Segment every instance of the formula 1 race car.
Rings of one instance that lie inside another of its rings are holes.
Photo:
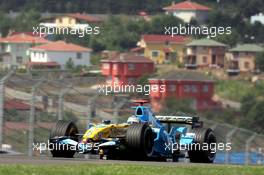
[[[84,154],[89,153],[99,154],[101,159],[114,159],[137,160],[152,160],[161,161],[171,159],[175,161],[182,157],[189,157],[191,162],[211,163],[214,161],[216,152],[216,138],[213,131],[209,128],[207,129],[203,128],[203,123],[199,121],[199,117],[183,116],[155,116],[150,107],[143,105],[148,101],[138,100],[136,102],[139,106],[134,107],[135,113],[133,116],[129,117],[126,123],[117,124],[113,124],[109,121],[104,121],[99,124],[94,124],[88,128],[84,134],[79,134],[76,125],[72,122],[62,121],[58,121],[55,127],[51,130],[50,139],[50,149],[53,157],[73,157],[76,152]]]

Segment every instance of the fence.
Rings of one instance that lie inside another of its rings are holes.
[[[0,145],[2,145],[2,149],[10,149],[9,146],[12,146],[12,154],[26,154],[29,156],[36,156],[41,153],[33,150],[33,143],[47,142],[50,130],[57,120],[63,119],[68,120],[75,120],[81,131],[84,131],[89,122],[99,122],[103,119],[109,119],[118,122],[125,121],[129,114],[128,105],[129,107],[129,99],[125,96],[116,96],[112,95],[106,96],[99,96],[94,85],[103,81],[99,78],[91,77],[75,78],[66,76],[62,73],[56,77],[48,76],[37,76],[18,74],[13,71],[1,76],[0,85]],[[210,127],[214,129],[218,142],[225,143],[231,142],[232,151],[226,151],[218,152],[216,158],[216,163],[255,164],[264,164],[264,136],[242,128],[238,128],[231,125],[208,120],[204,120],[205,127]]]

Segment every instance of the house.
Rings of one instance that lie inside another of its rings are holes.
[[[74,66],[81,65],[86,66],[90,66],[90,57],[92,49],[80,46],[75,44],[69,43],[67,43],[63,41],[58,41],[34,47],[33,47],[29,49],[30,55],[30,61],[28,64],[29,68],[32,64],[34,65],[56,67],[59,65],[62,69],[65,69],[65,66],[67,62],[71,60],[73,62]]]
[[[138,79],[144,75],[154,73],[154,64],[152,60],[146,57],[128,54],[119,54],[109,59],[105,59],[101,61],[101,69],[102,75],[106,76],[107,78],[107,83],[112,85],[116,84],[119,85],[134,84]]]
[[[259,13],[259,14],[254,15],[250,17],[250,22],[251,24],[255,24],[257,22],[262,23],[260,24],[264,25],[264,17],[263,13]]]
[[[189,0],[186,1],[178,3],[172,2],[173,3],[169,6],[162,8],[164,9],[166,14],[172,14],[172,15],[181,19],[185,22],[188,23],[190,23],[192,19],[196,20],[199,23],[205,23],[208,18],[208,14],[210,10],[210,8],[206,6],[193,2],[192,2]]]
[[[130,52],[136,55],[143,56],[144,56],[144,53],[145,49],[141,47],[135,47],[131,49],[130,48]]]
[[[194,69],[204,67],[220,67],[220,68],[224,67],[225,57],[226,47],[228,47],[224,44],[210,39],[205,38],[207,39],[194,40],[186,45],[185,67],[189,69]]]
[[[177,35],[173,37],[172,37],[168,35],[155,35],[151,34],[153,35],[142,35],[141,40],[137,43],[140,48],[144,48],[144,56],[147,57],[151,58],[156,64],[161,64],[169,62],[174,62],[179,61],[177,62],[182,62],[184,55],[184,48],[186,43],[190,40],[188,37]],[[137,50],[140,50],[139,47]]]
[[[15,115],[17,117],[12,116],[12,113],[14,116],[14,112],[18,112],[20,117],[22,116],[26,118],[29,114],[29,112],[31,108],[30,104],[28,104],[20,100],[15,99],[11,99],[7,98],[4,103],[4,112],[7,121],[13,120],[18,117]],[[42,110],[38,107],[35,108],[36,112],[40,111]]]
[[[48,17],[42,19],[43,22],[40,23],[40,26],[43,26],[52,28],[54,27],[59,28],[63,28],[65,27],[70,28],[79,29],[83,30],[89,27],[90,27],[91,24],[94,24],[102,22],[102,20],[101,18],[85,14],[76,13],[72,13],[70,14],[66,14]]]
[[[18,35],[23,34],[35,37],[39,37],[39,35],[33,32],[26,32],[14,31],[10,30],[12,31],[9,31],[8,36]]]
[[[227,57],[228,70],[227,71],[230,75],[233,74],[237,74],[240,72],[245,72],[252,71],[256,68],[255,65],[256,54],[260,52],[263,52],[264,50],[263,48],[255,44],[241,44],[243,45],[238,45],[235,47],[229,50],[226,57]]]
[[[29,111],[30,109],[30,105],[27,104],[22,102],[22,101],[17,100],[13,99],[9,99],[5,101],[4,105],[4,109],[7,110],[14,110],[25,111]]]
[[[21,67],[29,61],[29,56],[27,50],[31,47],[38,46],[38,45],[50,43],[51,42],[43,38],[36,37],[23,33],[19,33],[17,34],[13,34],[13,35],[2,38],[0,38],[0,62],[3,68],[9,68],[13,66]]]
[[[150,95],[151,103],[155,111],[160,111],[164,104],[164,100],[169,98],[182,99],[191,99],[193,102],[192,108],[199,110],[214,109],[220,107],[219,103],[215,102],[212,98],[214,94],[214,81],[200,73],[189,71],[174,71],[168,73],[164,75],[158,76],[159,77],[149,79],[149,84],[152,86],[158,87],[159,90],[151,91]],[[163,90],[161,89],[163,86]]]
[[[142,19],[146,21],[150,21],[151,19],[151,18],[148,13],[144,11],[140,11],[138,14]]]

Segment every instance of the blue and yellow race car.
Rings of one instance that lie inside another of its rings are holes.
[[[138,100],[134,102],[138,105],[134,107],[135,111],[134,115],[128,118],[127,123],[113,124],[109,121],[104,121],[99,124],[94,124],[89,127],[84,134],[79,134],[76,125],[72,122],[62,121],[58,121],[56,125],[52,130],[50,136],[50,149],[53,157],[73,157],[75,153],[79,153],[83,154],[90,153],[99,154],[101,159],[114,159],[137,160],[148,160],[165,161],[169,159],[176,161],[180,158],[185,157],[183,158],[189,157],[191,162],[211,163],[214,161],[216,152],[216,138],[212,129],[203,128],[202,122],[200,122],[198,117],[184,116],[155,116],[150,107],[143,105],[148,101],[142,100]]]

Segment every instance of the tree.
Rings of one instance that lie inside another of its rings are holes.
[[[70,70],[72,70],[74,67],[74,63],[72,59],[73,58],[69,58],[67,62],[66,63],[65,67]]]
[[[0,32],[2,36],[6,36],[8,34],[10,27],[11,29],[12,24],[12,20],[6,17],[6,15],[2,12],[0,10],[0,20],[1,18],[0,23]]]
[[[230,46],[233,47],[236,45],[240,38],[240,37],[238,33],[235,29],[233,29],[231,34],[230,35],[224,34],[222,35],[218,35],[214,38],[213,39],[217,41],[221,42]]]
[[[263,116],[264,110],[264,101],[262,98],[261,100],[257,100],[256,102],[249,111],[245,121],[244,125],[249,128],[254,128],[254,130],[258,132],[262,132],[264,129],[264,124],[263,126],[264,118],[264,114]]]
[[[255,99],[255,95],[251,94],[248,94],[242,98],[241,103],[241,111],[244,116],[248,116],[247,115],[251,108],[255,105],[256,101]]]
[[[91,63],[94,65],[100,65],[101,62],[99,62],[103,59],[102,58],[99,54],[93,54],[91,57]]]
[[[259,53],[258,53],[256,57],[256,65],[257,69],[262,70],[260,71],[264,71],[264,51]]]
[[[30,10],[26,10],[21,13],[15,20],[14,25],[15,23],[14,29],[17,31],[33,31],[33,27],[34,27],[38,26],[40,21],[41,15],[38,11],[31,9]]]
[[[264,99],[263,95],[255,94],[249,94],[242,98],[241,104],[242,103],[241,109],[242,117],[241,122],[240,122],[243,127],[252,129],[253,127],[255,131],[259,132],[263,131],[264,127],[263,125],[264,119]]]

